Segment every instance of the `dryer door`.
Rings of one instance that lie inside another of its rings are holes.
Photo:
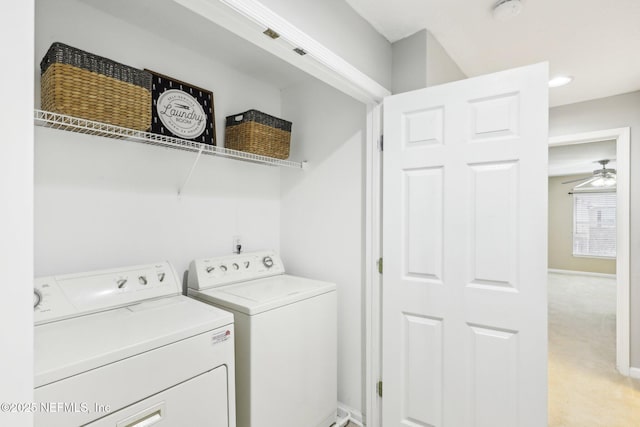
[[[235,420],[233,416],[230,421],[228,410],[227,379],[227,369],[224,365],[185,382],[175,386],[87,425],[93,427],[121,427],[186,426],[235,427]],[[97,408],[96,412],[104,411],[108,408]]]

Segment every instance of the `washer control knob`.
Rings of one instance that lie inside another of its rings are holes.
[[[226,265],[222,265],[219,267],[222,271],[226,272],[227,270],[227,269]]]
[[[146,285],[148,284],[148,280],[147,280],[146,276],[139,276],[138,280],[141,285]]]
[[[212,273],[210,272],[214,271],[215,268],[212,266],[208,266],[207,268],[206,266],[206,272],[208,273]]]
[[[159,282],[163,282],[165,278],[165,273],[163,272],[161,272],[157,274]]]
[[[244,264],[245,269],[248,269],[250,265],[250,261],[245,261]]]
[[[42,300],[42,296],[39,290],[35,289],[34,290],[34,294],[33,298],[34,310],[40,304]]]
[[[124,288],[127,282],[127,279],[120,279],[116,281],[117,285],[118,288],[120,289]]]
[[[237,263],[233,263],[232,266],[234,270],[239,270],[239,265]]]
[[[262,261],[265,267],[269,268],[273,267],[274,263],[272,258],[269,256],[265,256]]]

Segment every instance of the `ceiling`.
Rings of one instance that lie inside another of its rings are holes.
[[[551,106],[572,103],[640,90],[640,0],[620,0],[611,3],[600,0],[522,0],[524,7],[519,15],[506,22],[494,20],[491,12],[496,0],[345,0],[390,41],[394,42],[426,28],[434,35],[465,74],[470,77],[542,61],[549,61],[551,76],[562,74],[574,76],[574,81],[566,86],[549,90]]]
[[[615,168],[616,164],[615,160],[616,156],[616,140],[603,141],[553,147],[549,148],[549,176],[561,176],[581,174],[589,174],[602,167],[597,161],[607,159],[611,160],[606,168]]]

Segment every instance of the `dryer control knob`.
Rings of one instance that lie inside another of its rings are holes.
[[[206,266],[206,271],[207,273],[211,273],[215,268],[212,266],[208,266],[207,268]]]
[[[226,265],[221,265],[219,268],[223,271],[225,271],[226,273],[227,269]]]
[[[40,292],[36,289],[34,289],[34,294],[33,298],[34,310],[39,305],[42,300],[42,296]]]
[[[265,256],[263,259],[263,263],[265,267],[269,268],[273,267],[274,263],[272,258],[269,256]]]
[[[233,263],[232,266],[234,270],[239,270],[239,264],[235,263]]]
[[[127,282],[127,279],[120,279],[116,281],[117,287],[120,289],[124,288]]]

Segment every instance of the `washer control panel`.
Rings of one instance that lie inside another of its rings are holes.
[[[188,279],[188,287],[195,289],[203,289],[282,274],[286,273],[281,259],[275,251],[262,251],[243,254],[236,254],[227,256],[193,260],[190,265]]]
[[[36,324],[45,323],[95,312],[135,304],[145,300],[172,295],[181,294],[181,283],[172,266],[167,261],[153,264],[136,266],[82,273],[36,278],[34,285],[34,316]]]

